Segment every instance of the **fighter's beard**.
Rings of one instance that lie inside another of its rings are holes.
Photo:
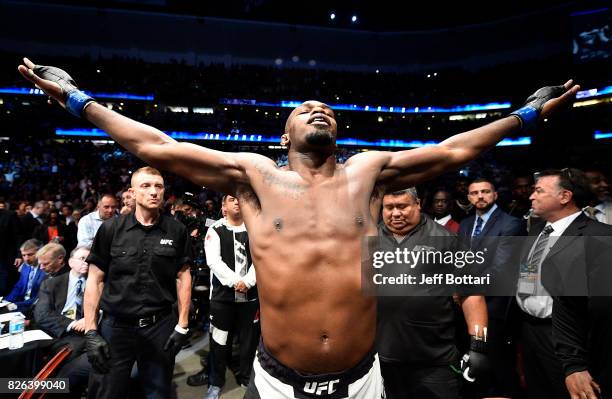
[[[328,128],[316,128],[316,130],[307,134],[305,139],[308,144],[314,146],[328,146],[333,143],[333,138],[331,133]]]

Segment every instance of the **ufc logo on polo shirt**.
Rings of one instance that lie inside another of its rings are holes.
[[[334,387],[335,384],[339,383],[339,379],[335,380],[322,382],[312,382],[306,383],[303,389],[305,393],[315,394],[319,396],[325,393],[326,395],[334,393],[336,389]]]
[[[173,243],[173,240],[171,239],[161,239],[160,242],[161,245],[170,245],[170,247]]]

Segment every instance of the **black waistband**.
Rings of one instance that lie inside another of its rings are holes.
[[[172,308],[167,308],[151,314],[144,316],[127,317],[119,316],[115,316],[111,314],[105,313],[103,318],[107,319],[116,326],[133,327],[138,327],[142,328],[156,323],[172,312]]]
[[[339,372],[322,374],[303,374],[282,364],[269,353],[266,349],[262,339],[260,339],[257,356],[258,361],[262,368],[272,376],[284,383],[293,386],[295,397],[299,399],[313,398],[330,399],[347,397],[348,393],[348,386],[366,375],[371,369],[374,363],[376,351],[373,347],[356,366]]]

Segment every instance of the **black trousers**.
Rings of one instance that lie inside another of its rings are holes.
[[[175,357],[176,353],[172,351],[164,351],[163,346],[174,329],[177,322],[176,316],[170,312],[166,317],[151,325],[141,328],[133,326],[128,327],[109,318],[104,318],[100,325],[100,333],[109,344],[111,353],[110,370],[107,374],[98,373],[92,370],[89,381],[88,397],[94,399],[115,399],[128,397],[131,383],[130,376],[135,361],[138,368],[138,377],[147,398],[170,398]]]
[[[392,363],[381,361],[381,370],[385,388],[387,399],[460,399],[460,380],[458,374],[452,371],[449,365],[428,367],[419,367],[398,363]]]
[[[73,398],[77,399],[81,398],[82,394],[88,386],[89,375],[90,375],[92,369],[87,357],[86,353],[81,353],[81,354],[68,362],[58,371],[56,378],[68,378],[70,393],[65,395],[68,398]]]
[[[488,356],[490,364],[490,371],[488,381],[477,381],[478,389],[477,389],[482,397],[505,397],[514,398],[518,396],[519,392],[519,387],[518,376],[516,370],[516,346],[514,340],[507,330],[505,321],[497,318],[489,318],[488,331]]]
[[[527,387],[527,395],[528,399],[569,399],[570,397],[565,385],[565,377],[560,360],[555,355],[553,346],[552,335],[552,325],[550,319],[537,319],[525,314],[523,318],[521,332],[521,337],[524,349],[524,368]]]
[[[212,300],[210,306],[211,331],[210,342],[210,348],[211,354],[209,368],[209,383],[213,386],[223,387],[225,383],[225,375],[228,359],[231,355],[233,336],[238,336],[239,340],[240,365],[237,377],[239,384],[248,385],[256,349],[260,334],[259,322],[255,318],[259,305],[258,301],[240,302],[222,302]]]

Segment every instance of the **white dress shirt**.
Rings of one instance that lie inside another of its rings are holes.
[[[517,294],[516,298],[519,306],[523,311],[532,316],[539,318],[550,318],[552,314],[553,299],[542,285],[541,280],[541,266],[549,251],[554,245],[559,237],[564,233],[567,228],[583,211],[579,211],[558,220],[553,223],[547,222],[546,226],[550,225],[553,229],[549,236],[547,245],[543,252],[538,265],[538,277],[536,283],[536,291],[537,295],[522,298]],[[534,249],[541,234],[541,232],[533,245],[529,253],[529,258]]]
[[[97,210],[86,215],[79,220],[78,227],[77,236],[78,242],[78,246],[84,246],[91,247],[95,236],[99,228],[104,221],[100,216],[99,211]]]
[[[450,214],[446,216],[439,219],[434,219],[436,223],[441,224],[439,225],[445,226],[447,222],[451,219],[452,215]]]

